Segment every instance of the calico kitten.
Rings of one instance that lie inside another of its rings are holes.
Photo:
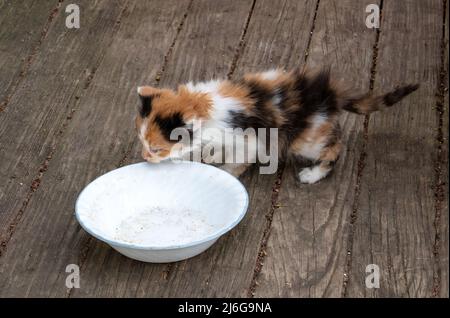
[[[417,89],[419,85],[408,85],[397,88],[387,94],[374,96],[370,93],[354,94],[347,90],[342,89],[330,79],[329,70],[323,70],[313,73],[296,70],[287,72],[278,69],[260,73],[245,75],[240,81],[220,80],[178,86],[178,90],[162,89],[145,86],[139,87],[138,91],[141,101],[136,121],[138,135],[143,145],[142,155],[145,160],[155,163],[167,158],[173,158],[173,150],[180,145],[179,140],[170,140],[171,131],[181,127],[187,128],[191,135],[195,135],[192,124],[196,120],[201,120],[203,126],[217,128],[229,134],[229,128],[278,128],[278,156],[283,157],[291,155],[308,159],[314,162],[313,166],[305,168],[299,173],[299,178],[302,183],[312,184],[327,176],[338,159],[342,146],[338,117],[343,110],[359,114],[367,114],[390,107]],[[242,163],[225,163],[220,167],[237,176],[243,173],[252,160]],[[232,149],[233,145],[226,144],[223,139],[201,134],[197,138],[212,140],[222,145],[226,158],[228,149]],[[186,149],[193,150],[192,145]],[[185,151],[183,156],[190,151]]]

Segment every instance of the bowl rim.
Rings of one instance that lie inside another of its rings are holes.
[[[211,165],[194,161],[178,160],[177,163],[188,164],[194,164],[207,167],[214,170],[214,169],[226,174],[237,182],[238,186],[241,187],[245,200],[242,211],[241,211],[236,219],[229,225],[214,233],[207,236],[202,239],[182,244],[178,244],[163,246],[156,246],[137,244],[113,240],[106,237],[96,232],[87,226],[83,221],[79,213],[79,209],[80,199],[85,191],[93,182],[102,177],[115,171],[128,167],[138,165],[151,165],[144,161],[120,167],[112,170],[95,178],[87,184],[79,194],[75,203],[75,216],[78,222],[85,231],[94,237],[114,247],[118,247],[142,250],[150,250],[159,251],[188,248],[217,239],[235,227],[243,218],[247,213],[249,202],[248,192],[240,180],[228,172]]]

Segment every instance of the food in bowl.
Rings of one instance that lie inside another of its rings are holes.
[[[204,237],[212,235],[215,230],[215,226],[207,222],[206,211],[194,210],[185,207],[167,208],[159,206],[149,207],[135,213],[131,217],[120,222],[116,228],[115,240],[137,244],[144,244],[150,242],[155,246],[167,246],[177,244],[187,244],[191,242],[198,241]]]

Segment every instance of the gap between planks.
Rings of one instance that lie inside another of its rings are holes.
[[[26,76],[34,60],[34,58],[39,51],[40,47],[45,39],[50,28],[58,14],[62,3],[65,0],[59,0],[55,7],[51,10],[46,23],[41,31],[41,35],[36,44],[32,49],[30,54],[26,57],[23,64],[19,75],[16,81],[10,86],[12,86],[9,94],[6,95],[4,99],[0,104],[0,113],[4,111],[8,105],[10,101],[17,91],[20,84]],[[1,251],[0,254],[1,257]]]
[[[231,63],[231,66],[226,76],[229,80],[234,73],[236,66],[242,52],[245,47],[245,39],[247,32],[248,26],[252,17],[255,5],[257,0],[253,0],[248,14],[246,18],[242,32]],[[159,87],[160,80],[165,70],[179,35],[182,29],[189,12],[192,5],[192,0],[191,0],[180,24],[177,30],[177,33],[175,37],[164,58],[164,62],[159,72],[158,71],[153,84],[155,87]],[[136,144],[135,140],[129,147],[124,155],[118,163],[117,167],[121,167],[126,163]],[[173,268],[173,264],[168,263],[163,271],[162,276],[165,281],[169,279]],[[86,243],[89,244],[89,241]]]
[[[442,26],[439,79],[436,91],[436,105],[435,109],[438,120],[436,131],[436,159],[434,169],[435,173],[434,177],[435,181],[433,186],[435,201],[435,218],[433,223],[435,231],[435,240],[433,246],[433,254],[435,266],[433,276],[433,284],[432,297],[439,297],[441,290],[440,255],[441,245],[440,234],[441,223],[442,205],[445,199],[445,180],[442,180],[443,174],[443,165],[445,154],[442,146],[445,141],[443,131],[443,124],[445,101],[445,94],[448,89],[446,86],[448,73],[445,63],[446,55],[446,40],[445,33],[447,21],[446,16],[447,0],[442,0]],[[346,267],[343,280],[343,288],[342,297],[347,297],[347,286],[350,278],[351,270],[352,252],[354,231],[354,227],[358,214],[358,204],[360,192],[360,186],[367,155],[368,132],[370,115],[366,115],[364,121],[363,140],[360,157],[358,163],[358,169],[354,200],[349,222],[351,230],[349,234]],[[373,49],[373,55],[370,84],[370,91],[373,91],[375,81],[377,66],[377,62],[379,47],[378,48],[381,31],[383,8],[383,0],[380,0],[380,27],[377,31],[376,40]]]
[[[178,26],[176,33],[172,42],[163,58],[163,63],[160,70],[156,74],[153,84],[154,87],[158,87],[162,76],[165,72],[168,63],[171,55],[172,55],[173,49],[183,28],[185,22],[189,12],[192,6],[193,0],[190,0],[186,10]],[[118,161],[117,167],[121,167],[125,164],[133,149],[135,145],[135,140],[129,146],[123,157]]]
[[[237,64],[242,53],[246,43],[245,40],[249,24],[256,4],[256,0],[253,0],[251,7],[245,21],[243,29],[231,63],[230,68],[226,76],[230,80],[235,71]],[[168,263],[162,273],[163,279],[167,281],[169,279],[173,269],[173,263]],[[130,146],[130,151],[132,148]]]
[[[271,206],[268,212],[265,216],[266,220],[266,224],[263,233],[259,246],[257,257],[254,269],[254,273],[249,287],[247,291],[247,297],[253,298],[258,284],[258,279],[263,267],[266,254],[266,249],[271,229],[274,214],[276,209],[280,206],[277,204],[279,192],[281,186],[284,170],[286,165],[284,162],[279,168],[277,173],[277,177],[274,182],[272,189]],[[312,40],[313,35],[314,33],[318,10],[319,10],[320,0],[317,0],[314,13],[307,44],[304,55],[304,60],[305,66],[308,59],[309,54],[309,50]]]
[[[234,56],[228,73],[227,74],[227,79],[231,79],[235,71],[237,64],[246,44],[245,40],[249,24],[253,14],[254,9],[256,4],[256,0],[253,0],[253,1],[246,19],[240,39]]]
[[[253,0],[252,5],[250,9],[244,25],[243,31],[241,35],[240,40],[231,64],[229,72],[227,74],[227,78],[230,79],[234,72],[241,53],[245,46],[245,38],[250,20],[257,0]],[[158,87],[160,82],[161,77],[164,73],[170,57],[177,40],[180,32],[182,29],[188,14],[192,5],[192,0],[191,0],[181,22],[180,23],[177,30],[177,33],[167,52],[164,57],[164,61],[162,67],[158,72],[154,80],[153,86]],[[119,167],[123,166],[127,162],[128,158],[132,152],[136,142],[132,142],[129,147],[117,165]],[[168,278],[167,273],[163,276]]]
[[[433,186],[435,201],[435,218],[433,224],[435,231],[435,238],[433,246],[433,255],[435,265],[433,275],[433,286],[432,297],[439,297],[441,293],[441,260],[440,256],[441,246],[441,216],[443,208],[442,206],[445,200],[445,184],[446,180],[443,180],[443,172],[445,161],[445,153],[443,149],[444,139],[444,131],[445,127],[443,127],[445,107],[445,95],[448,90],[445,83],[448,83],[448,70],[446,66],[446,24],[449,24],[446,20],[447,0],[442,0],[443,15],[442,20],[442,30],[440,60],[439,80],[436,95],[436,115],[438,119],[438,125],[436,135],[436,160],[434,169],[435,173],[435,181]]]
[[[35,177],[32,181],[29,187],[30,188],[23,201],[20,209],[11,222],[8,227],[5,235],[0,242],[0,257],[5,253],[9,242],[14,234],[16,226],[19,224],[24,214],[31,199],[40,186],[41,181],[46,171],[47,171],[53,156],[57,150],[56,145],[59,144],[67,128],[70,124],[72,118],[76,111],[76,107],[80,102],[80,97],[76,96],[75,97],[76,102],[73,108],[69,111],[58,132],[54,135],[55,143],[51,148],[43,163],[41,164]],[[101,63],[106,53],[106,50],[99,60],[98,64],[94,66],[92,70],[85,80],[84,84],[82,86],[83,90],[88,89],[95,76],[96,71]],[[114,37],[120,26],[120,22],[124,13],[128,7],[128,2],[126,2],[115,23],[112,34]],[[57,7],[52,12],[53,16],[51,15],[53,21],[56,16],[60,6],[63,0],[60,0]],[[44,28],[46,36],[48,28]],[[33,57],[37,51],[32,53]],[[40,41],[39,48],[41,43],[43,41]]]
[[[354,197],[352,205],[352,211],[350,215],[349,225],[350,229],[348,236],[347,243],[348,248],[347,249],[346,261],[343,274],[342,297],[347,297],[347,286],[350,279],[353,248],[353,243],[355,228],[355,223],[358,216],[359,198],[361,191],[361,182],[365,165],[365,161],[367,156],[368,132],[370,115],[365,115],[363,126],[363,140],[357,166],[357,173],[356,182],[354,190]],[[383,4],[384,0],[380,0],[379,8],[380,16],[379,15],[380,22],[380,26],[376,31],[376,35],[375,42],[372,49],[372,60],[371,73],[369,85],[369,91],[373,92],[376,77],[378,53],[379,53],[379,42],[382,28]]]
[[[443,194],[442,165],[442,160],[445,155],[442,150],[443,132],[443,113],[445,90],[445,81],[447,74],[445,67],[445,33],[443,31],[441,47],[442,50],[441,55],[440,76],[439,85],[437,89],[436,114],[439,118],[439,125],[437,135],[437,142],[436,153],[437,159],[435,169],[435,184],[436,212],[435,219],[436,239],[434,249],[436,260],[439,264],[440,236],[439,238],[440,216],[442,209]],[[360,182],[364,167],[365,159],[366,155],[365,150],[367,143],[368,119],[367,115],[364,122],[364,140],[358,164],[358,168],[357,181],[355,187],[355,195],[350,222],[352,229],[351,233],[353,233],[353,226],[357,216],[359,189]],[[53,10],[45,27],[42,35],[38,43],[27,58],[24,66],[25,72],[18,80],[13,87],[13,92],[6,97],[8,101],[16,90],[29,68],[45,37],[54,17],[57,15],[59,7],[63,0],[60,0],[57,7]],[[25,211],[27,203],[39,186],[39,182],[46,171],[56,148],[52,148],[48,156],[41,166],[36,177],[30,186],[30,190],[18,215],[20,220],[20,216]],[[240,41],[229,72],[226,76],[231,77],[234,72],[236,65],[242,51],[245,46],[245,39],[247,28],[251,18],[256,1],[253,2],[242,33]],[[174,39],[165,56],[161,70],[157,74],[155,81],[156,85],[158,85],[160,77],[164,72],[179,34],[182,29],[192,2],[192,0],[189,5],[178,28]],[[372,90],[375,81],[379,34],[381,33],[381,28],[377,30],[376,41],[373,48],[373,59],[370,89]],[[70,122],[70,120],[76,109],[72,109],[57,136],[57,140],[61,138]],[[268,218],[267,231],[267,236],[265,230],[264,235],[261,241],[259,252],[263,252],[263,248],[269,236],[271,224],[271,219]],[[283,167],[280,167],[279,178],[275,181],[273,189],[275,198],[271,203],[275,203],[278,196],[276,190],[282,177]],[[252,287],[256,289],[256,280],[259,274],[258,263],[255,266],[255,275],[248,292],[250,292]],[[343,292],[345,297],[346,287],[345,275],[350,273],[351,255],[351,248],[350,250],[348,267],[344,274],[344,284]],[[317,11],[320,0],[318,0],[312,26],[307,48],[309,48],[309,46],[314,28]],[[95,74],[96,67],[87,79],[84,87],[88,88]],[[444,8],[443,13],[443,30],[446,24],[445,17],[445,9],[448,1],[443,0],[443,4]],[[439,275],[435,286],[437,293],[439,293],[440,283],[440,277]],[[129,153],[128,151],[124,158],[119,162],[119,166],[125,162]],[[116,23],[119,24],[123,13],[126,9],[126,6],[122,11]],[[276,208],[274,204],[269,214],[272,216]],[[17,222],[10,225],[12,233]],[[380,9],[380,19],[381,17],[383,0],[381,0]],[[3,242],[1,242],[0,251],[0,257],[2,254]],[[0,113],[4,108],[3,102],[0,106]],[[308,50],[305,53],[305,62],[308,57]]]
[[[185,12],[182,17],[174,37],[167,51],[164,56],[162,65],[160,70],[156,73],[155,78],[153,84],[155,87],[159,86],[160,80],[165,71],[168,64],[174,48],[190,11],[192,6],[193,0],[190,0]],[[90,236],[82,248],[80,260],[80,271],[84,267],[92,240]],[[136,142],[132,142],[116,167],[120,167],[124,165],[132,151],[132,150]],[[167,279],[169,276],[172,268],[172,264],[168,264],[163,272],[163,277]],[[67,294],[68,298],[72,297],[72,293],[74,289],[68,289]]]

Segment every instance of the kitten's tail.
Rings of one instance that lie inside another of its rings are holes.
[[[359,114],[367,114],[390,107],[401,100],[406,96],[413,92],[419,88],[419,84],[412,85],[408,85],[399,87],[392,91],[383,95],[375,96],[370,93],[357,97],[347,97],[342,100],[342,109],[351,112]]]

